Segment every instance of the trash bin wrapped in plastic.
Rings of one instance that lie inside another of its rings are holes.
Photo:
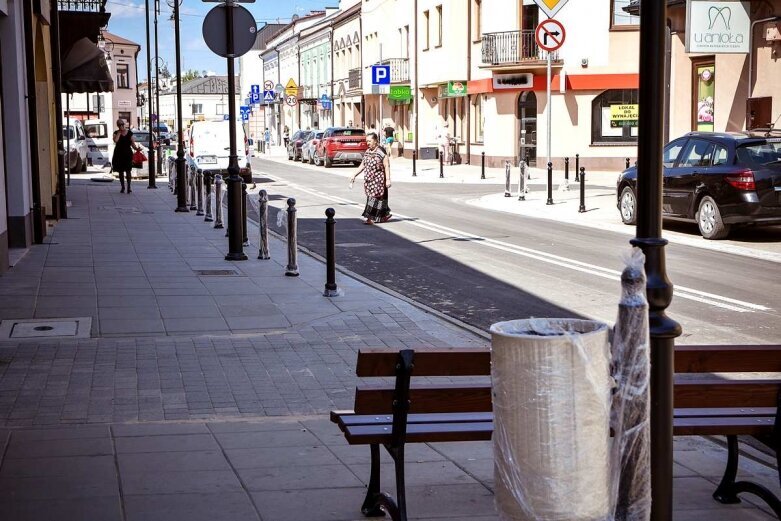
[[[497,323],[492,326],[492,375],[494,420],[495,488],[496,504],[500,519],[504,521],[602,521],[612,519],[610,464],[610,432],[609,428],[612,386],[607,325],[599,322],[569,319],[532,319]]]
[[[613,483],[616,500],[615,521],[644,521],[650,519],[651,498],[650,467],[650,423],[649,400],[650,365],[648,311],[644,265],[645,258],[641,249],[635,248],[625,260],[626,266],[621,276],[622,292],[612,345],[612,353],[616,386],[611,416],[611,425],[615,432],[612,462],[616,466]]]

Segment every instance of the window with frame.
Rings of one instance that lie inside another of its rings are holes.
[[[482,8],[482,0],[472,0],[472,19],[473,23],[472,32],[472,39],[473,43],[481,42],[482,38],[482,30],[481,26]]]
[[[479,95],[474,95],[471,101],[472,105],[473,123],[473,143],[484,143],[484,106],[486,98],[484,94],[477,94]]]
[[[430,11],[426,9],[423,13],[424,33],[424,44],[423,51],[428,50],[430,46]]]
[[[592,103],[592,143],[597,144],[624,143],[636,143],[638,134],[638,120],[626,120],[617,116],[618,106],[638,105],[638,89],[617,89],[605,91],[594,99]]]
[[[201,104],[192,104],[192,113],[195,114],[203,114],[203,105]]]
[[[129,73],[129,64],[117,64],[116,68],[117,74],[117,88],[128,89],[130,88]]]
[[[437,20],[438,27],[437,38],[437,42],[436,47],[441,47],[443,42],[443,5],[438,5],[440,6],[436,6]]]
[[[629,6],[632,0],[611,0],[611,16],[610,25],[611,29],[639,29],[640,17],[638,16],[627,13],[624,8]]]

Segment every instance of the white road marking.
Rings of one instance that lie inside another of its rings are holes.
[[[569,258],[473,234],[409,216],[393,213],[396,217],[407,219],[404,223],[457,239],[471,239],[475,245],[489,247],[519,256],[530,258],[568,269],[615,281],[619,279],[622,272]],[[760,311],[772,311],[769,307],[702,291],[678,285],[674,285],[674,296],[716,307],[742,313]],[[347,199],[303,187],[293,183],[288,183],[291,188],[334,202],[360,207],[360,203]]]

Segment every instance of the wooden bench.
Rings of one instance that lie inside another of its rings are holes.
[[[407,521],[404,464],[405,443],[423,443],[490,440],[493,429],[493,419],[490,384],[467,382],[463,377],[490,376],[490,352],[486,349],[446,348],[417,350],[371,349],[359,351],[356,371],[358,378],[395,377],[395,385],[360,385],[356,388],[354,409],[350,411],[331,411],[331,420],[339,426],[350,445],[370,445],[371,463],[369,486],[361,510],[365,516],[382,516],[385,511],[396,521]],[[715,377],[710,373],[738,373],[781,372],[781,346],[680,346],[676,348],[674,399],[674,435],[727,435],[728,459],[724,475],[713,497],[723,503],[738,503],[738,493],[752,493],[763,499],[781,519],[781,503],[770,490],[755,483],[736,480],[738,461],[738,435],[749,435],[767,438],[774,449],[779,446],[781,423],[779,412],[781,379],[753,378],[735,380]],[[384,446],[395,462],[396,499],[380,490],[380,445]],[[413,377],[451,377],[448,383],[410,384]]]

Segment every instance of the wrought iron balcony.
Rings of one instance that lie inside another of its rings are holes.
[[[105,7],[108,0],[58,0],[58,8],[60,12],[68,11],[69,12],[80,12],[101,13],[105,13]]]
[[[409,72],[409,58],[391,58],[380,61],[380,64],[385,65],[390,65],[390,78],[391,83],[407,83],[410,81]]]
[[[362,76],[360,68],[355,68],[348,71],[348,89],[351,90],[357,89],[361,89],[362,85],[361,84],[361,80]]]
[[[521,64],[525,62],[536,62],[546,59],[546,52],[539,48],[535,40],[534,31],[530,30],[510,31],[491,33],[485,33],[482,38],[482,64],[487,65],[502,65]],[[558,60],[558,52],[553,52],[552,56],[553,60]]]

